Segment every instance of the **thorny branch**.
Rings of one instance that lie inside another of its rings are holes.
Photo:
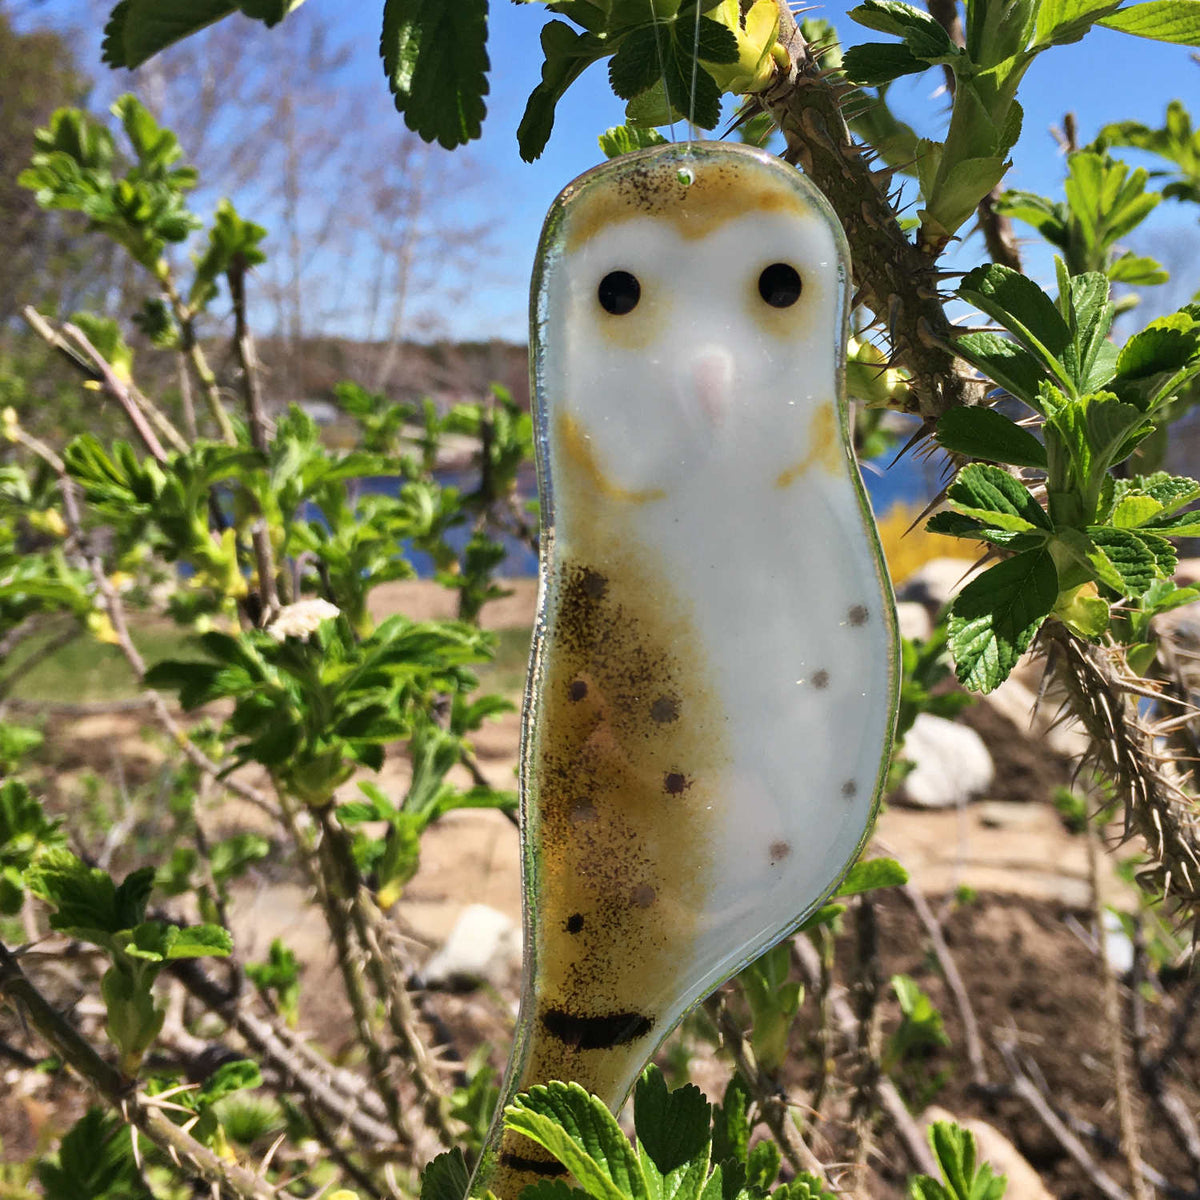
[[[780,43],[788,52],[792,66],[761,96],[761,104],[773,115],[787,143],[784,159],[800,165],[829,199],[844,228],[850,244],[857,300],[868,306],[887,330],[895,362],[910,370],[913,408],[930,426],[950,407],[981,402],[985,386],[964,369],[947,347],[953,330],[943,308],[935,260],[916,246],[900,229],[888,192],[895,172],[889,167],[872,168],[866,148],[854,143],[841,111],[841,102],[851,89],[821,70],[785,1],[780,0]]]
[[[728,1050],[750,1094],[757,1104],[760,1116],[771,1132],[792,1169],[796,1171],[809,1171],[824,1180],[827,1170],[805,1141],[792,1118],[789,1100],[777,1083],[755,1062],[741,1026],[727,1009],[719,993],[715,993],[704,1002],[704,1009],[720,1035],[723,1048]]]
[[[1140,874],[1143,883],[1169,898],[1200,921],[1200,807],[1187,787],[1172,750],[1159,745],[1160,732],[1153,720],[1139,713],[1139,701],[1170,702],[1172,697],[1128,670],[1117,646],[1089,646],[1073,636],[1058,621],[1048,620],[1039,638],[1049,653],[1054,682],[1064,689],[1071,710],[1082,722],[1090,738],[1090,757],[1112,782],[1124,806],[1125,838],[1138,834],[1147,845],[1151,859]],[[1177,717],[1184,702],[1175,701],[1170,716]]]
[[[226,1161],[174,1123],[162,1108],[137,1093],[135,1082],[125,1079],[118,1070],[98,1055],[94,1048],[55,1010],[23,972],[16,957],[0,943],[0,995],[20,1008],[55,1052],[80,1075],[131,1125],[182,1166],[184,1160],[191,1174],[215,1186],[223,1194],[245,1200],[276,1200],[277,1190],[261,1176],[235,1163]]]

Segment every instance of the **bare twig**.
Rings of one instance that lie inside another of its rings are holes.
[[[235,330],[234,343],[241,373],[241,382],[252,446],[265,456],[269,453],[271,432],[262,397],[260,382],[260,369],[246,315],[245,278],[245,263],[240,261],[227,271],[235,316]],[[265,627],[275,616],[279,607],[278,590],[270,532],[262,515],[252,527],[252,538],[258,569],[260,598],[262,608],[259,624]]]
[[[1015,1046],[1012,1042],[999,1040],[997,1044],[1012,1077],[1014,1093],[1030,1107],[1067,1153],[1087,1176],[1100,1195],[1109,1200],[1131,1200],[1129,1193],[1118,1185],[1094,1160],[1083,1145],[1054,1110],[1044,1095],[1019,1063]]]
[[[157,278],[170,305],[181,333],[181,351],[196,373],[222,438],[229,445],[237,445],[236,433],[221,400],[219,385],[196,335],[195,314],[179,293],[169,269],[164,266]]]
[[[985,1088],[989,1083],[978,1026],[966,987],[942,932],[941,927],[920,889],[910,881],[902,889],[902,893],[912,906],[925,930],[957,1009],[963,1026],[964,1041],[973,1084]]]
[[[890,1079],[884,1078],[879,1081],[879,1095],[881,1106],[901,1140],[915,1168],[936,1178],[938,1171],[932,1153],[914,1119],[908,1111],[900,1094]],[[810,986],[815,986],[820,974],[819,956],[806,938],[798,937],[793,940],[794,951]],[[854,1014],[844,996],[835,993],[830,999],[833,1016],[844,1036],[853,1043],[857,1038],[857,1024]]]
[[[1141,988],[1146,976],[1146,953],[1142,922],[1138,920],[1135,925],[1133,944],[1134,952],[1130,986],[1130,1041],[1139,1083],[1162,1118],[1175,1141],[1188,1157],[1194,1174],[1200,1180],[1200,1129],[1195,1116],[1185,1103],[1169,1086],[1166,1079],[1166,1065],[1175,1052],[1169,1038],[1165,1054],[1155,1057],[1150,1055],[1147,1044],[1145,1012],[1145,1002]],[[1200,982],[1193,987],[1191,995],[1193,1002],[1200,989]],[[1180,1012],[1186,1015],[1188,1008],[1186,996]]]
[[[760,1069],[746,1040],[741,1025],[728,1011],[719,992],[715,993],[704,1002],[705,1010],[720,1034],[723,1047],[728,1050],[759,1111],[763,1121],[770,1130],[793,1171],[809,1171],[824,1181],[827,1175],[826,1169],[801,1135],[792,1116],[791,1103],[776,1080]]]
[[[1112,1071],[1117,1114],[1120,1131],[1120,1147],[1130,1174],[1135,1200],[1151,1200],[1141,1173],[1139,1141],[1130,1094],[1118,981],[1108,958],[1107,939],[1104,916],[1103,882],[1100,866],[1099,833],[1090,820],[1085,830],[1092,899],[1092,915],[1098,940],[1104,1016]]]
[[[23,318],[39,336],[88,377],[90,382],[100,387],[121,406],[149,453],[159,462],[166,462],[167,455],[155,432],[150,426],[143,408],[134,399],[131,388],[119,378],[112,366],[76,325],[65,324],[61,332],[55,330],[46,319],[31,306],[26,306],[22,311]]]
[[[855,941],[855,973],[850,992],[853,1011],[858,1024],[858,1035],[855,1047],[854,1091],[851,1102],[851,1116],[855,1129],[855,1185],[859,1194],[866,1196],[864,1189],[867,1161],[874,1147],[874,1129],[879,1110],[879,1086],[882,1075],[879,997],[882,985],[879,966],[878,931],[874,902],[869,894],[861,895],[854,909]]]

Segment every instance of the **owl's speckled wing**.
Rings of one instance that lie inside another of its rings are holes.
[[[522,762],[526,920],[525,990],[506,1094],[550,1079],[571,1079],[618,1106],[656,1044],[697,999],[800,922],[829,892],[862,845],[886,768],[898,685],[892,596],[849,441],[841,383],[849,270],[844,238],[825,201],[796,170],[758,150],[702,142],[645,151],[601,166],[568,186],[549,213],[534,281],[533,342],[542,516],[542,593],[526,705]],[[505,1199],[558,1166],[529,1141],[506,1133],[476,1178]]]

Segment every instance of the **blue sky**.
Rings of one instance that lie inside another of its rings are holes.
[[[570,179],[600,160],[596,134],[622,121],[622,106],[608,90],[603,63],[589,70],[560,103],[555,131],[543,157],[533,165],[519,161],[515,133],[528,93],[538,81],[540,69],[539,31],[548,18],[543,5],[492,0],[489,112],[481,142],[464,152],[477,185],[464,188],[457,206],[460,219],[485,224],[491,233],[488,254],[454,299],[439,306],[442,332],[450,337],[525,339],[527,283],[542,219],[554,196]],[[1026,121],[1007,184],[1059,196],[1064,163],[1049,130],[1069,110],[1079,115],[1079,137],[1086,141],[1106,122],[1130,118],[1159,126],[1169,99],[1180,98],[1200,116],[1200,69],[1188,52],[1097,28],[1076,45],[1052,49],[1034,63],[1021,89]],[[288,22],[324,19],[351,54],[344,70],[345,85],[362,91],[365,118],[344,135],[361,141],[363,162],[369,161],[382,132],[401,120],[391,105],[377,54],[381,4],[376,0],[309,0]],[[10,0],[21,26],[49,22],[83,31],[85,65],[97,76],[102,72],[95,47],[104,6],[84,0]],[[938,137],[944,125],[946,97],[935,95],[941,74],[931,72],[899,82],[892,93],[897,111],[926,135]],[[1194,214],[1164,203],[1132,245],[1149,254],[1178,242],[1176,253],[1200,258]],[[810,14],[834,21],[846,45],[877,37],[846,18],[847,4],[814,9]],[[1053,280],[1050,256],[1039,247],[1030,246],[1027,270],[1046,284]],[[969,240],[957,253],[954,265],[966,270],[984,257],[978,240]],[[274,32],[236,17],[269,50]],[[271,214],[247,211],[270,226]],[[1200,271],[1192,270],[1191,292]]]

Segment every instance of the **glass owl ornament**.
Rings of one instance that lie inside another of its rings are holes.
[[[863,845],[886,770],[898,692],[897,637],[891,589],[851,447],[842,384],[850,270],[844,235],[827,202],[797,170],[760,150],[716,143],[656,147],[600,165],[565,188],[547,217],[533,280],[532,347],[541,515],[541,590],[524,714],[521,768],[525,958],[522,1007],[502,1099],[548,1080],[575,1080],[616,1110],[659,1042],[695,1002],[801,922],[828,895]],[[515,1200],[523,1186],[562,1170],[540,1146],[501,1127],[499,1115],[471,1189]]]

